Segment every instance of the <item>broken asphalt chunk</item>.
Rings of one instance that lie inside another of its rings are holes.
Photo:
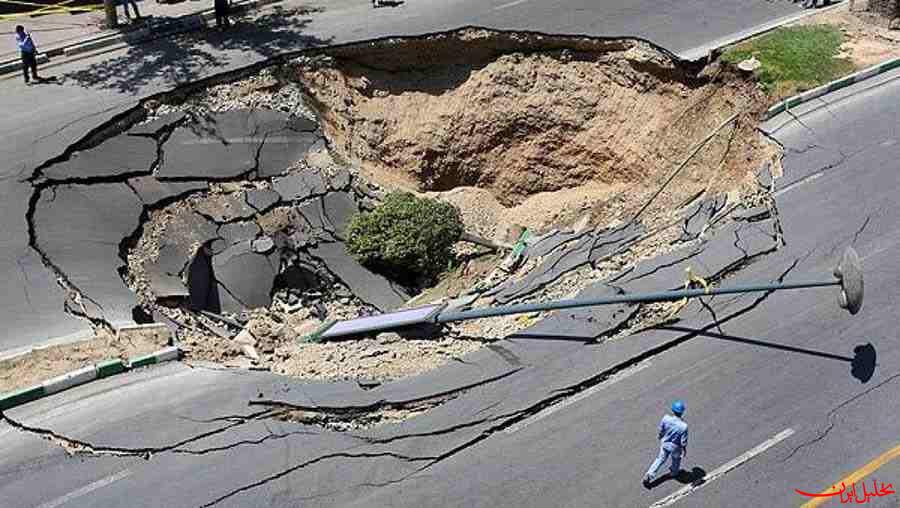
[[[276,191],[268,189],[253,189],[246,192],[246,200],[248,205],[259,212],[262,212],[267,210],[280,202],[281,196]]]
[[[292,173],[284,177],[276,178],[273,182],[273,188],[286,201],[302,200],[314,196],[324,194],[327,190],[326,184],[318,170],[306,170]]]
[[[185,119],[187,115],[184,111],[175,111],[161,116],[149,121],[134,126],[128,131],[128,135],[139,136],[157,137],[165,130],[171,127]]]
[[[42,174],[45,178],[52,180],[72,181],[103,177],[125,176],[145,173],[149,174],[157,157],[157,145],[155,140],[141,137],[118,135],[102,142],[97,146],[86,150],[74,152],[68,160],[57,163],[43,169]]]
[[[387,279],[366,269],[348,254],[344,243],[323,243],[309,250],[310,254],[324,262],[330,272],[334,273],[359,299],[383,311],[391,310],[399,307],[410,297],[404,293],[396,290]]]
[[[144,176],[129,180],[129,184],[147,206],[154,206],[160,202],[170,200],[177,197],[182,197],[191,192],[196,191],[205,191],[208,187],[207,183],[198,181],[194,182],[162,182],[151,176]]]

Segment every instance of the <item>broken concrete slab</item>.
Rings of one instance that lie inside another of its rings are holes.
[[[756,223],[732,222],[716,230],[713,237],[707,242],[702,252],[690,261],[696,275],[703,277],[713,277],[744,263],[749,259],[775,250],[778,246],[777,236],[773,219]]]
[[[213,256],[213,265],[216,266],[224,265],[234,257],[240,255],[252,252],[252,241],[248,239],[235,243],[227,248],[221,253]]]
[[[262,138],[255,135],[249,124],[250,113],[247,109],[211,115],[195,123],[186,123],[176,128],[162,146],[164,155],[162,163],[157,173],[160,178],[178,178],[202,180],[232,178],[248,173],[256,168],[256,158]]]
[[[42,175],[50,180],[74,181],[100,177],[123,176],[145,173],[149,174],[157,157],[157,146],[156,141],[147,138],[123,135],[118,135],[107,140],[95,147],[86,150],[73,153],[69,159],[49,166],[42,171]]]
[[[44,254],[84,296],[93,317],[103,319],[113,326],[132,323],[132,311],[136,304],[136,295],[125,285],[117,270],[125,264],[119,256],[119,243],[134,232],[138,226],[143,204],[127,185],[123,184],[61,185],[43,191],[36,205],[33,220],[36,245]]]
[[[324,217],[331,226],[329,229],[333,231],[338,238],[343,239],[345,236],[345,232],[353,215],[359,212],[356,202],[350,195],[344,192],[332,192],[325,195],[321,200]]]
[[[623,277],[615,277],[616,281],[609,284],[622,289],[629,293],[639,293],[678,289],[683,287],[685,280],[685,268],[690,264],[692,259],[703,251],[705,244],[691,246],[685,249],[681,249],[640,262],[632,271]]]
[[[161,247],[158,259],[146,267],[151,289],[157,297],[182,297],[190,295],[188,289],[182,281],[180,275],[189,259],[180,254],[176,246],[168,244]]]
[[[589,231],[579,232],[572,232],[554,231],[541,239],[534,244],[528,247],[525,253],[526,257],[533,259],[546,256],[553,252],[561,246],[571,241],[580,239],[586,235],[591,234]]]
[[[179,123],[185,119],[188,115],[183,111],[175,111],[161,116],[149,121],[134,126],[128,132],[129,135],[138,136],[158,137],[164,131]]]
[[[588,258],[590,263],[594,263],[624,251],[633,244],[646,232],[646,228],[640,223],[630,223],[624,226],[612,228],[594,233],[592,238],[594,238]]]
[[[280,194],[270,189],[253,189],[246,192],[246,200],[248,205],[259,212],[262,212],[267,210],[280,202],[281,198]]]
[[[495,300],[502,305],[528,295],[546,286],[573,270],[625,250],[638,239],[644,230],[642,225],[636,223],[597,232],[574,234],[561,233],[548,238],[546,246],[542,250],[550,253],[539,266],[523,278],[512,283],[504,284],[504,288],[495,295]],[[560,240],[564,241],[568,240],[564,247],[558,249]]]
[[[755,222],[771,218],[771,210],[765,206],[758,206],[756,207],[740,209],[729,216],[736,221]]]
[[[293,222],[298,231],[314,237],[328,237],[327,233],[331,233],[331,226],[325,215],[324,205],[321,198],[317,198],[306,202],[295,208],[294,218]]]
[[[162,182],[151,176],[143,176],[136,178],[130,179],[129,184],[147,206],[155,206],[161,202],[183,197],[189,193],[204,191],[208,189],[208,183],[199,181],[191,182]]]
[[[162,245],[169,245],[179,257],[187,262],[192,262],[195,255],[195,246],[200,245],[208,246],[214,240],[218,238],[218,226],[204,217],[188,209],[180,209],[171,216],[159,240]]]
[[[328,268],[337,277],[361,300],[383,311],[391,310],[400,307],[410,296],[398,290],[384,277],[368,270],[351,257],[343,243],[337,242],[335,243],[323,243],[309,249],[309,253],[323,262]]]
[[[322,195],[328,190],[326,184],[318,170],[306,170],[292,173],[284,177],[273,179],[273,189],[286,201],[302,200],[314,196]]]
[[[349,171],[342,167],[338,167],[328,178],[328,184],[330,189],[336,191],[347,190],[351,183],[351,175]],[[313,150],[317,148],[314,146]],[[324,150],[324,145],[322,147]]]
[[[727,202],[727,196],[720,194],[702,200],[688,209],[685,213],[685,218],[681,225],[682,229],[682,234],[678,241],[685,242],[696,239],[722,210]]]
[[[260,227],[253,221],[242,221],[240,222],[234,222],[222,225],[218,230],[218,234],[229,246],[240,242],[254,239],[261,231]]]
[[[279,174],[301,158],[312,145],[321,137],[313,123],[305,119],[294,119],[283,113],[270,110],[253,109],[249,110],[235,110],[212,114],[195,122],[182,124],[175,129],[163,146],[165,157],[159,172],[160,178],[212,179],[233,178],[256,170],[258,177],[269,177]]]
[[[615,330],[629,319],[637,307],[624,304],[618,304],[575,309],[562,311],[555,311],[534,325],[512,335],[507,338],[537,338],[546,339],[591,341],[595,340],[601,335]],[[587,287],[579,292],[575,298],[598,298],[615,296],[622,294],[621,290],[609,286],[602,282],[598,282]]]
[[[248,250],[232,256],[223,262],[217,259],[214,261],[213,276],[216,281],[223,312],[238,312],[248,309],[266,307],[271,304],[271,295],[279,268],[278,256],[268,256]]]
[[[505,304],[534,292],[557,279],[567,272],[588,264],[590,250],[594,239],[592,235],[584,235],[565,248],[556,250],[544,259],[542,263],[521,279],[513,282],[504,284],[504,289],[495,295],[496,303]]]
[[[259,253],[263,253],[270,252],[274,247],[274,240],[270,237],[266,236],[251,241],[251,246],[253,251]]]
[[[201,214],[209,217],[214,221],[221,224],[240,219],[248,219],[256,215],[257,211],[248,204],[245,195],[246,194],[242,191],[220,195],[215,195],[201,201],[196,205],[196,210]]]

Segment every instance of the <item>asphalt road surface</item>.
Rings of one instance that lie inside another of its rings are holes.
[[[897,287],[900,277],[895,254],[900,235],[896,196],[900,188],[896,174],[899,71],[850,88],[771,120],[764,128],[786,148],[784,177],[777,181],[776,193],[785,246],[738,271],[728,283],[777,279],[792,281],[827,279],[842,250],[850,244],[859,251],[866,276],[866,298],[862,311],[854,317],[837,307],[834,288],[712,299],[708,309],[692,303],[676,324],[598,346],[576,341],[511,339],[496,344],[505,354],[486,349],[464,366],[365,392],[349,384],[301,384],[266,374],[171,365],[104,380],[10,411],[0,433],[5,445],[0,464],[0,498],[16,500],[16,506],[131,506],[758,506],[797,506],[809,500],[794,491],[821,492],[858,476],[899,486],[896,419],[900,416]],[[457,397],[405,423],[344,432],[281,421],[248,401],[274,399],[303,404],[351,406],[433,393],[460,387]],[[687,400],[691,439],[684,467],[707,480],[698,486],[669,479],[645,490],[639,480],[656,453],[656,423],[674,397]],[[97,455],[73,459],[45,437],[48,433],[72,443],[92,446]],[[897,506],[896,494],[871,500],[871,506]],[[851,358],[875,352],[876,361],[853,366]]]
[[[798,13],[797,5],[787,1],[738,0],[644,1],[605,0],[599,3],[574,0],[551,2],[526,1],[416,0],[394,7],[372,8],[368,2],[330,2],[321,4],[322,12],[306,15],[293,15],[282,12],[268,13],[255,23],[225,33],[211,32],[196,39],[170,38],[45,69],[45,73],[59,78],[56,83],[25,88],[16,76],[1,81],[0,107],[5,112],[0,127],[0,152],[5,155],[0,167],[0,272],[8,282],[0,300],[0,317],[6,328],[0,339],[0,351],[10,351],[57,338],[82,334],[88,330],[87,323],[63,312],[65,296],[57,280],[60,276],[45,267],[40,255],[29,246],[34,237],[28,218],[34,192],[27,180],[39,166],[58,156],[93,129],[133,106],[138,99],[191,81],[243,67],[281,53],[309,47],[394,35],[421,34],[469,25],[600,36],[625,35],[645,37],[673,51],[696,56],[704,53],[703,48],[733,34]],[[288,9],[298,6],[289,2],[283,6]]]

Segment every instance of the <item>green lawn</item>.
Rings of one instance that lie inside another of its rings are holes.
[[[855,68],[850,60],[836,57],[845,38],[839,29],[830,25],[815,25],[813,26],[783,27],[762,36],[737,45],[727,50],[722,57],[724,61],[735,64],[754,55],[762,63],[756,74],[767,93],[779,97],[783,97],[812,88],[853,72]]]

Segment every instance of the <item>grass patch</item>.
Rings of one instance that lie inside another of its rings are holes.
[[[753,56],[760,61],[761,65],[756,74],[767,93],[779,97],[784,97],[815,87],[853,72],[856,68],[849,59],[836,58],[844,39],[843,33],[836,27],[829,25],[813,25],[809,26],[783,27],[757,38],[737,45],[727,50],[722,57],[724,61],[734,64]]]

